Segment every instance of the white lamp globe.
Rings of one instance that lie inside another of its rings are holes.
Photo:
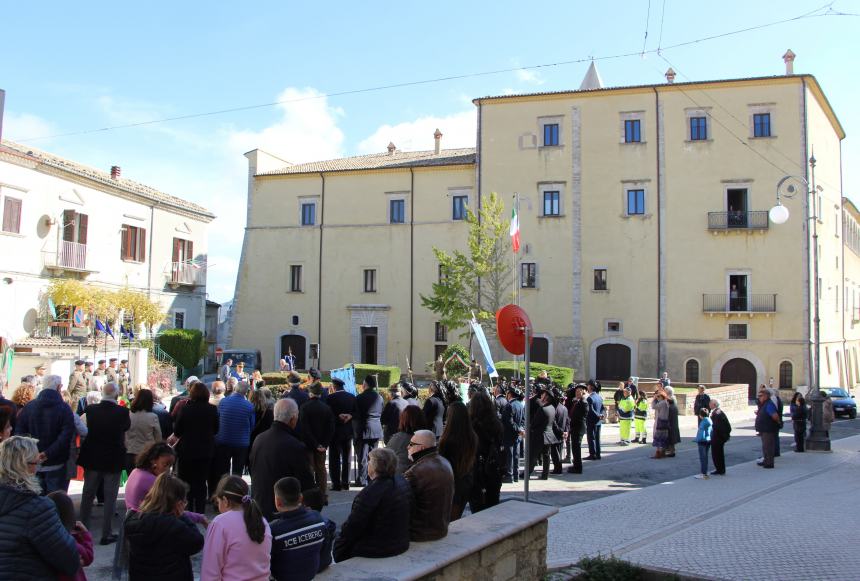
[[[789,210],[784,206],[779,204],[769,209],[769,217],[771,222],[778,225],[784,224],[789,218]]]

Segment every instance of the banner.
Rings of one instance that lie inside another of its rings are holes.
[[[491,377],[498,377],[498,373],[495,367],[490,351],[484,332],[480,324],[475,320],[474,314],[470,324],[477,340],[485,359],[487,373]]]
[[[337,378],[344,381],[344,390],[356,396],[355,373],[354,365],[350,365],[343,368],[330,370],[330,377],[333,379]]]

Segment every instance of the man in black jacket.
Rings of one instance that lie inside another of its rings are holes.
[[[572,396],[569,394],[568,408],[569,420],[569,440],[573,455],[573,463],[568,469],[568,473],[582,474],[582,454],[581,449],[582,439],[586,432],[586,418],[588,411],[588,404],[584,401],[584,396],[586,388],[583,384],[579,384],[574,389]]]
[[[697,418],[699,415],[699,410],[704,409],[709,410],[710,397],[705,393],[706,387],[700,384],[698,387],[698,393],[694,401],[694,414]]]
[[[390,399],[385,405],[381,417],[381,421],[383,428],[383,440],[385,445],[387,445],[391,437],[398,431],[401,412],[408,406],[408,402],[401,396],[401,388],[400,384],[395,384],[390,387]]]
[[[556,402],[553,432],[559,442],[552,445],[550,452],[553,464],[553,474],[562,474],[562,459],[564,443],[567,438],[570,425],[567,409],[563,404],[562,399],[562,394],[558,388],[553,387],[552,394]]]
[[[501,420],[503,428],[503,443],[505,462],[505,471],[501,481],[509,483],[518,481],[519,467],[519,450],[521,439],[524,433],[524,406],[522,400],[522,393],[516,388],[511,386],[506,389],[506,399],[507,403],[502,410]]]
[[[250,469],[252,480],[252,497],[258,504],[266,519],[270,519],[276,511],[274,500],[274,484],[283,477],[291,476],[299,480],[302,491],[312,489],[315,485],[307,454],[307,449],[296,429],[299,411],[298,406],[293,399],[283,398],[276,402],[274,410],[274,420],[271,427],[256,438],[252,447],[250,458]]]
[[[381,421],[381,415],[383,407],[383,399],[376,391],[377,384],[375,375],[368,375],[364,380],[362,387],[362,393],[356,397],[356,412],[353,418],[353,426],[355,434],[356,455],[358,456],[358,472],[356,476],[356,486],[367,486],[367,461],[370,450],[375,449],[379,441],[383,436]]]
[[[328,504],[327,489],[327,481],[325,463],[326,451],[334,435],[335,425],[334,416],[329,406],[321,400],[322,388],[320,382],[316,381],[308,387],[309,400],[300,408],[299,423],[305,444],[308,450],[308,459],[315,476],[316,483],[320,490],[324,504]]]
[[[445,409],[445,405],[441,392],[442,388],[440,382],[433,382],[430,386],[430,396],[425,401],[423,411],[427,425],[429,430],[433,432],[438,441],[442,434]]]
[[[711,419],[713,424],[711,442],[711,453],[715,469],[711,474],[718,475],[724,475],[726,471],[724,449],[726,442],[730,439],[731,427],[729,419],[720,407],[720,403],[718,399],[709,399],[709,405],[711,412]]]
[[[500,383],[497,382],[493,388],[494,403],[497,415],[501,419],[503,412],[504,408],[508,406],[508,401],[505,392]]]
[[[333,438],[329,451],[329,472],[332,482],[332,490],[349,490],[350,452],[354,435],[352,424],[352,418],[355,413],[355,406],[356,396],[344,390],[344,381],[333,377],[332,382],[336,390],[326,398],[326,403],[330,408],[334,418],[335,426]]]
[[[120,481],[120,475],[125,463],[125,433],[130,427],[130,417],[128,409],[118,405],[116,401],[119,389],[117,383],[106,383],[102,389],[102,399],[100,403],[87,406],[85,416],[88,429],[88,433],[82,444],[78,464],[84,468],[84,483],[81,497],[80,514],[82,523],[89,529],[93,501],[100,485],[104,485],[104,494],[103,521],[100,544],[107,545],[117,541],[117,535],[112,533],[112,522]]]

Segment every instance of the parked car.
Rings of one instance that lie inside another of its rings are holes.
[[[822,388],[822,390],[829,395],[832,401],[835,416],[846,415],[853,420],[857,416],[857,404],[853,395],[850,395],[846,389],[838,387],[834,388]]]
[[[230,349],[224,350],[218,362],[219,369],[225,360],[232,359],[234,367],[239,362],[245,363],[244,370],[249,376],[255,370],[259,370],[263,372],[262,367],[261,352],[257,350]]]

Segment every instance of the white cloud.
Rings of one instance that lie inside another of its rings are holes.
[[[35,115],[27,113],[15,113],[7,110],[3,120],[3,137],[13,141],[20,140],[27,140],[35,138],[42,138],[57,133],[56,128],[48,121]]]
[[[282,115],[281,120],[259,131],[231,131],[228,135],[228,145],[231,151],[241,153],[254,149],[260,149],[294,163],[328,159],[342,156],[344,136],[338,125],[338,119],[344,115],[343,110],[329,105],[327,97],[315,89],[308,87],[302,89],[290,87],[286,89],[276,99],[283,102],[277,106]]]
[[[516,74],[517,80],[522,83],[530,84],[535,85],[540,85],[544,84],[545,80],[536,71],[528,69],[517,69]]]
[[[357,147],[359,153],[383,153],[389,142],[393,142],[398,148],[405,151],[433,150],[434,142],[433,134],[437,128],[442,132],[442,147],[446,149],[468,147],[474,147],[476,136],[476,109],[472,109],[443,117],[431,116],[421,117],[413,121],[404,122],[394,125],[383,124],[371,135],[359,143]]]

